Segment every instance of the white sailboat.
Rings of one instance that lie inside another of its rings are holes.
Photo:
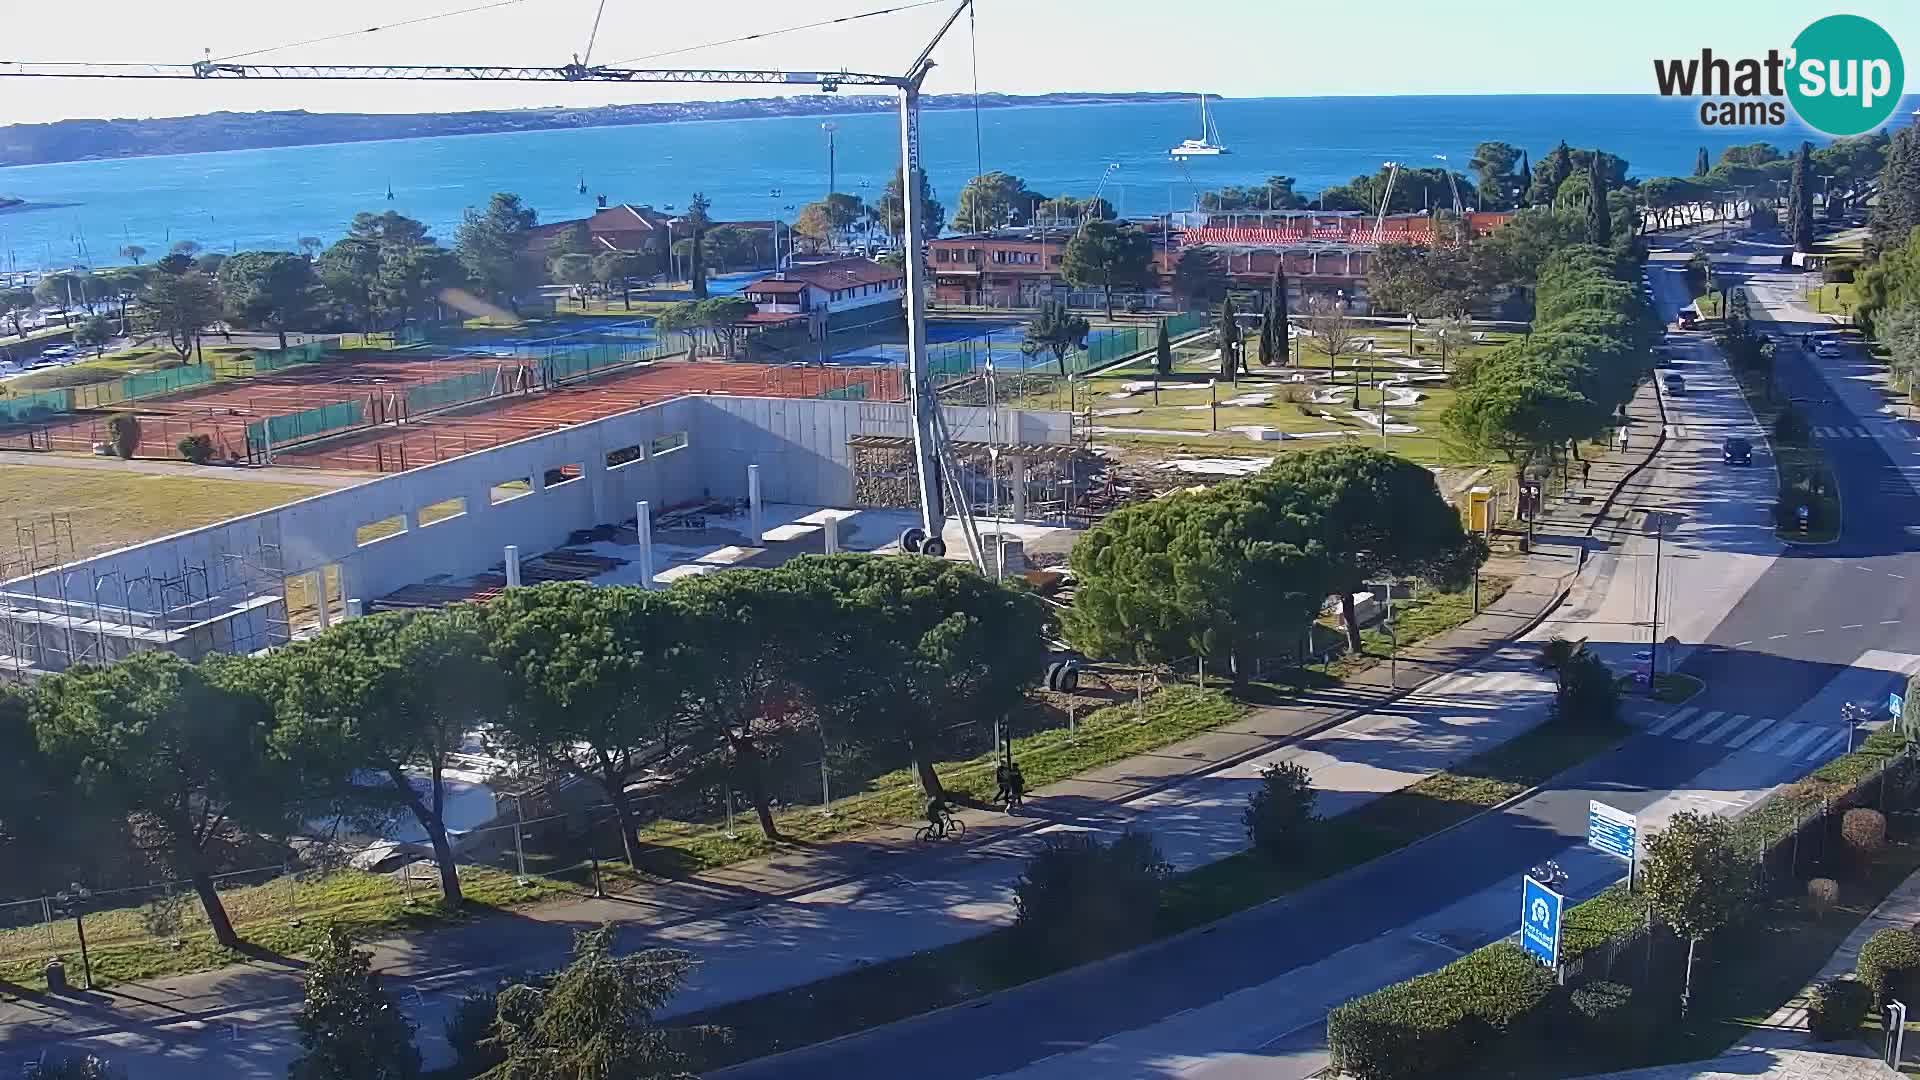
[[[1218,130],[1207,111],[1207,95],[1203,93],[1200,98],[1201,137],[1187,139],[1168,151],[1173,157],[1217,156],[1229,153],[1229,149],[1220,141]]]

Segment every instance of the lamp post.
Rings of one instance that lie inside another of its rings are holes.
[[[1650,690],[1653,677],[1658,673],[1660,602],[1660,593],[1664,540],[1664,535],[1669,525],[1681,516],[1677,511],[1659,507],[1636,506],[1631,508],[1646,515],[1649,523],[1654,526],[1656,539],[1650,625],[1650,643],[1648,677]]]
[[[91,977],[90,959],[84,928],[84,917],[93,900],[93,892],[76,882],[52,897],[55,910],[74,919],[83,966],[84,989],[90,991],[94,989]]]

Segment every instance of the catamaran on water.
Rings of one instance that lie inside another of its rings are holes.
[[[1216,156],[1230,153],[1229,149],[1221,142],[1217,126],[1210,117],[1207,107],[1207,95],[1203,93],[1200,98],[1201,135],[1197,138],[1189,138],[1169,150],[1169,154],[1175,157]]]

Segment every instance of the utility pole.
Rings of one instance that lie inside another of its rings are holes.
[[[837,130],[837,125],[831,121],[821,123],[821,129],[825,132],[827,141],[828,167],[829,176],[828,191],[829,197],[837,191],[835,134]]]

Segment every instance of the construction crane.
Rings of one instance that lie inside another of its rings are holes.
[[[905,530],[900,539],[902,550],[944,557],[949,502],[960,524],[972,563],[986,573],[988,565],[969,500],[953,460],[952,442],[928,369],[925,295],[924,210],[919,195],[924,182],[918,130],[921,87],[934,65],[931,54],[974,0],[956,0],[956,5],[927,44],[901,74],[765,69],[678,68],[631,68],[590,64],[579,58],[560,66],[265,64],[237,63],[206,58],[189,64],[0,62],[0,78],[220,80],[264,80],[493,82],[502,81],[645,84],[716,84],[814,86],[830,94],[844,87],[886,88],[898,93],[903,198],[909,405],[920,517],[919,526]]]

